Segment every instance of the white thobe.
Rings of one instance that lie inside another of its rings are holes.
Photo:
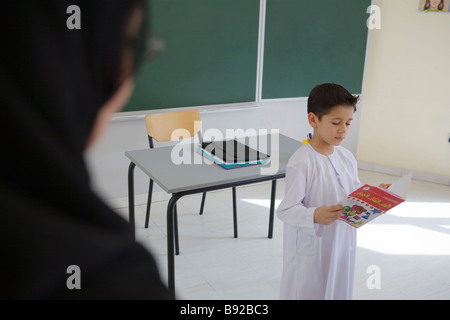
[[[284,222],[283,257],[283,269],[280,298],[284,300],[291,299],[352,299],[356,243],[356,229],[341,221],[337,221],[327,226],[314,223],[314,212],[316,208],[325,205],[329,206],[337,204],[349,194],[361,185],[358,176],[356,159],[351,152],[340,146],[335,147],[333,153],[327,157],[315,151],[311,145],[307,144],[296,151],[287,164],[286,173],[285,196],[277,210],[277,216]]]

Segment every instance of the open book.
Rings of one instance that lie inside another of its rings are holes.
[[[204,142],[197,148],[197,151],[205,157],[213,161],[217,164],[227,169],[245,166],[265,163],[269,160],[270,156],[241,143],[234,139],[235,140]]]
[[[405,201],[408,188],[412,177],[412,173],[406,175],[390,186],[387,190],[379,187],[373,186],[367,184],[354,191],[343,200],[340,202],[344,207],[345,212],[338,220],[343,221],[356,228],[360,227],[378,217]]]

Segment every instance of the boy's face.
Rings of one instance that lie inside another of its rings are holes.
[[[332,108],[328,114],[322,116],[320,120],[318,118],[314,113],[310,113],[309,118],[308,116],[311,126],[315,129],[314,133],[321,141],[323,143],[330,145],[337,146],[341,144],[347,135],[350,128],[350,125],[353,119],[354,110],[353,106],[339,105]]]

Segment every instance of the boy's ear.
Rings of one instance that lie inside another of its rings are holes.
[[[318,117],[312,112],[308,113],[308,121],[312,128],[316,128],[319,121]]]

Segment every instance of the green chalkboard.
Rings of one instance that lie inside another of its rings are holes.
[[[260,12],[260,0],[151,0],[151,23],[165,43],[165,49],[156,60],[144,65],[137,74],[135,90],[124,111],[132,111],[249,102],[257,101],[256,93]],[[326,82],[338,82],[354,94],[361,93],[368,30],[366,24],[368,17],[367,10],[372,0],[266,0],[262,85],[262,99],[306,97],[315,85]]]
[[[361,93],[368,29],[365,23],[369,17],[366,11],[371,4],[371,0],[266,0],[266,10],[264,56],[264,70],[262,90],[262,99],[297,97],[306,97],[314,86],[320,83],[333,82],[339,83],[355,94]]]
[[[135,89],[130,100],[123,111],[131,111],[246,102],[255,101],[259,22],[260,0],[151,0],[151,23],[165,43],[165,49],[156,60],[143,66],[135,77]]]

